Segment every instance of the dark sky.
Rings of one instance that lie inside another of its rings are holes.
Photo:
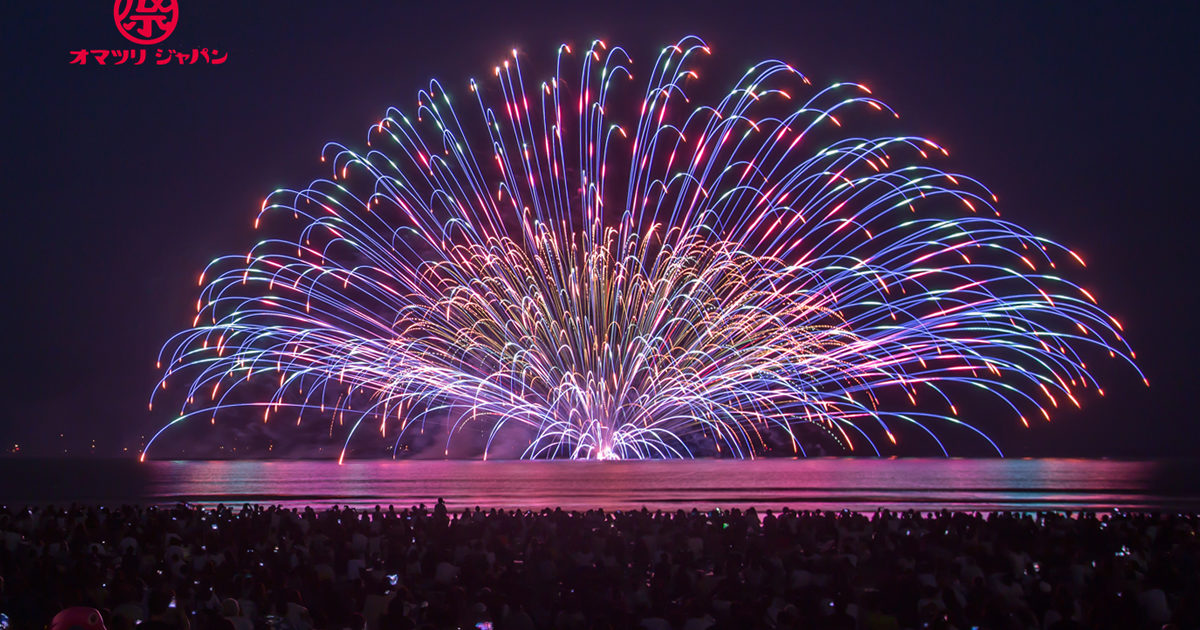
[[[169,419],[165,412],[147,413],[145,401],[158,376],[153,364],[163,340],[192,321],[196,272],[217,255],[242,251],[257,238],[249,226],[263,196],[278,186],[300,186],[327,173],[317,158],[329,139],[361,147],[367,127],[391,104],[411,111],[417,90],[435,77],[461,93],[469,76],[483,77],[514,45],[536,56],[526,71],[544,76],[557,43],[585,44],[596,36],[628,48],[637,64],[648,64],[661,46],[688,34],[700,35],[735,69],[770,56],[791,62],[819,83],[860,80],[899,112],[906,132],[929,136],[951,148],[949,168],[976,176],[999,194],[1005,217],[1082,252],[1090,264],[1080,279],[1124,325],[1152,387],[1114,363],[1097,367],[1108,396],[1087,398],[1082,412],[1060,414],[1054,424],[999,436],[1009,455],[1192,455],[1200,444],[1195,403],[1197,218],[1195,173],[1200,146],[1198,89],[1200,36],[1196,3],[782,3],[730,2],[645,8],[641,3],[595,2],[569,9],[494,3],[327,0],[182,0],[178,30],[157,48],[216,48],[229,53],[219,66],[70,66],[72,49],[131,49],[113,25],[111,0],[3,3],[3,152],[5,410],[0,416],[0,446],[22,443],[22,452],[78,451],[96,438],[99,452],[116,453]]]

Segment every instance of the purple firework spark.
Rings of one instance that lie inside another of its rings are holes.
[[[1087,291],[1057,274],[1058,265],[1084,265],[1076,253],[998,217],[994,195],[975,180],[930,166],[946,149],[923,137],[854,135],[842,123],[858,111],[891,117],[895,113],[860,83],[837,83],[819,90],[789,64],[769,60],[751,67],[722,99],[701,103],[687,92],[700,84],[695,67],[710,49],[694,36],[665,48],[651,68],[639,112],[617,93],[634,82],[628,54],[598,41],[577,55],[565,44],[558,49],[555,77],[537,84],[523,80],[516,50],[487,85],[469,82],[471,115],[461,117],[438,82],[420,92],[415,117],[392,108],[369,132],[366,152],[329,143],[321,159],[333,165],[333,178],[268,195],[255,224],[280,217],[299,225],[288,237],[263,239],[244,255],[221,257],[204,269],[194,325],[171,338],[160,356],[163,380],[184,379],[188,393],[176,423],[248,406],[300,423],[306,415],[343,431],[347,447],[355,432],[369,428],[397,440],[434,422],[451,439],[468,427],[487,437],[484,458],[498,439],[519,440],[524,457],[615,458],[690,457],[704,452],[750,458],[782,440],[801,453],[800,427],[816,428],[846,449],[878,452],[877,440],[897,441],[897,427],[914,427],[946,453],[938,429],[962,426],[996,447],[983,431],[960,420],[951,395],[982,391],[1023,423],[1091,387],[1103,393],[1086,367],[1085,354],[1098,350],[1134,364],[1117,320],[1100,309]]]

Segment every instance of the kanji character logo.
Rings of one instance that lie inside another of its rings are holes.
[[[178,0],[115,0],[113,12],[116,26],[127,39],[137,44],[148,45],[163,41],[174,31],[178,21]]]

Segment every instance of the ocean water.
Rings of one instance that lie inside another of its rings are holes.
[[[624,462],[387,460],[337,462],[308,460],[242,461],[136,461],[80,458],[67,460],[0,459],[0,503],[11,505],[81,502],[98,503],[174,504],[181,501],[201,505],[257,503],[316,507],[432,504],[442,497],[450,507],[604,509],[778,508],[869,511],[879,508],[929,510],[1125,510],[1200,511],[1200,460],[1184,460],[835,458]]]

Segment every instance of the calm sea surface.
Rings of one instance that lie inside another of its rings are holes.
[[[183,501],[201,505],[258,503],[321,507],[337,504],[358,506],[431,504],[442,496],[451,507],[562,508],[657,509],[732,507],[874,510],[879,507],[895,509],[1016,510],[1145,509],[1200,512],[1200,460],[974,459],[892,459],[812,458],[796,460],[775,459],[751,461],[711,460],[635,462],[505,461],[352,461],[340,466],[331,461],[171,461],[140,463],[123,460],[0,460],[0,502],[7,504],[83,502],[168,504]]]

